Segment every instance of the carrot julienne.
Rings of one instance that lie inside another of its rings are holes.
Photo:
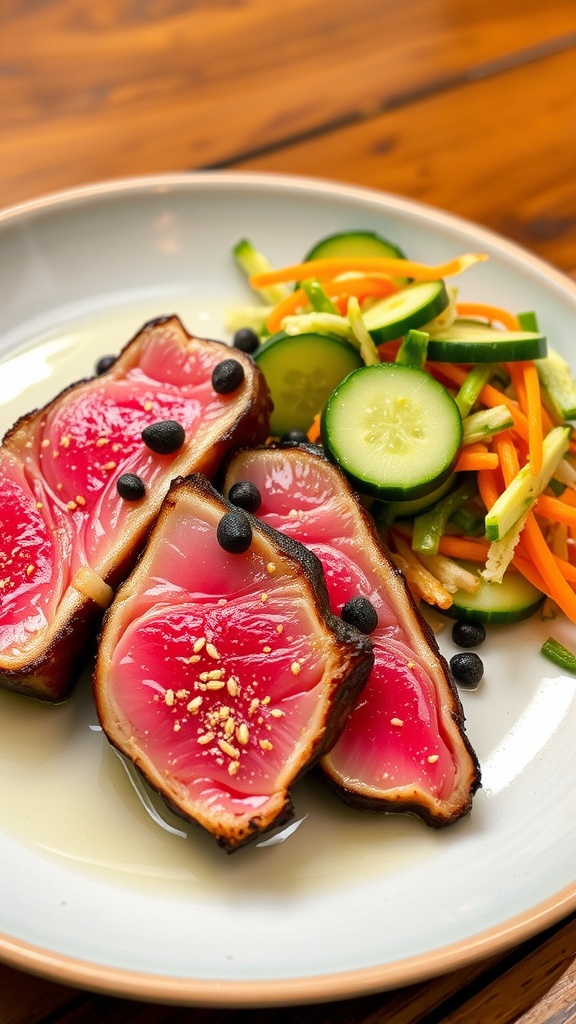
[[[513,331],[519,330],[518,318],[510,312],[499,307],[484,303],[476,302],[456,302],[456,311],[458,316],[467,317],[480,317],[491,322],[497,322],[507,329]]]
[[[485,469],[494,469],[498,467],[499,463],[498,455],[493,452],[489,452],[485,446],[481,445],[469,445],[460,452],[458,459],[454,468],[455,472],[464,472],[462,471],[475,472]]]
[[[249,279],[250,286],[256,290],[278,283],[289,282],[311,277],[322,279],[353,271],[358,271],[368,274],[381,274],[389,276],[404,276],[420,281],[431,281],[461,273],[474,264],[488,259],[485,254],[466,254],[450,261],[433,266],[406,259],[379,257],[330,257],[298,263],[271,271],[252,275]]]
[[[576,623],[576,593],[563,573],[563,569],[549,548],[533,513],[529,512],[519,545],[522,554],[531,559],[542,578],[545,588],[545,593],[554,600],[571,621]],[[569,566],[568,562],[563,566]]]

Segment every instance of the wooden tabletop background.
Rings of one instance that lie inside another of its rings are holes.
[[[433,204],[498,230],[576,279],[576,3],[572,0],[353,0],[147,0],[2,0],[0,7],[0,206],[20,202],[50,191],[104,179],[156,172],[214,168],[268,170],[301,174],[371,186]],[[164,1007],[80,991],[0,966],[0,1024],[90,1024],[102,1021],[141,1024],[269,1024],[325,1024],[566,1024],[576,1021],[576,916],[519,948],[446,976],[394,992],[320,1006],[235,1011]]]

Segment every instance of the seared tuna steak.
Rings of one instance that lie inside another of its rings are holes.
[[[198,470],[212,476],[229,447],[239,442],[263,441],[267,433],[270,402],[263,378],[248,357],[235,351],[232,358],[242,368],[241,380],[231,393],[221,394],[213,387],[212,372],[233,354],[224,344],[190,337],[175,316],[152,321],[129,343],[107,373],[69,388],[44,408],[21,419],[6,436],[0,450],[0,685],[53,702],[65,698],[80,668],[90,633],[112,596],[112,589],[130,570],[174,476]]]
[[[366,679],[373,660],[369,641],[331,614],[320,563],[307,549],[230,507],[199,474],[173,483],[140,561],[106,613],[95,673],[95,695],[100,722],[111,743],[130,758],[175,811],[205,827],[229,852],[292,816],[289,786],[333,744]]]
[[[279,447],[239,452],[232,460],[225,480],[225,494],[239,481],[249,481],[260,491],[261,503],[256,514],[264,522],[307,545],[322,560],[333,612],[339,613],[352,598],[367,598],[376,613],[370,634],[376,659],[367,685],[342,734],[320,765],[327,779],[346,802],[376,810],[415,812],[433,826],[444,826],[467,812],[480,779],[476,758],[463,731],[463,709],[449,679],[447,668],[432,633],[416,608],[401,573],[389,561],[369,518],[339,471],[311,449]]]

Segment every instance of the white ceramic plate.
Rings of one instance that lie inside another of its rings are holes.
[[[400,985],[453,968],[516,943],[576,907],[576,832],[574,828],[576,683],[538,655],[539,646],[551,629],[537,620],[492,631],[483,651],[486,669],[482,688],[465,696],[468,732],[483,765],[484,786],[468,819],[438,833],[414,819],[367,815],[348,809],[312,781],[295,791],[297,828],[280,842],[253,846],[228,857],[205,835],[146,805],[98,730],[86,680],[66,706],[48,707],[5,693],[0,693],[0,955],[12,965],[86,987],[161,1001],[241,1006],[332,999]],[[98,354],[117,351],[147,317],[177,311],[192,332],[222,337],[225,309],[249,297],[230,256],[233,243],[247,235],[278,264],[297,260],[318,237],[354,226],[381,230],[415,258],[436,263],[465,251],[486,251],[491,259],[460,278],[461,295],[535,311],[554,346],[568,353],[574,335],[576,288],[555,271],[502,239],[451,216],[387,195],[315,181],[259,175],[207,173],[118,182],[57,195],[7,211],[0,218],[0,358],[0,428],[91,370]],[[576,644],[576,629],[565,623],[553,626],[560,641]]]

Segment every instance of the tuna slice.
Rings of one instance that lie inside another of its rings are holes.
[[[289,787],[333,743],[365,682],[373,661],[370,641],[331,614],[320,562],[308,550],[252,519],[252,538],[248,550],[234,554],[221,549],[216,527],[230,508],[200,474],[173,483],[141,560],[106,614],[95,672],[95,693],[100,722],[111,743],[131,759],[176,812],[201,824],[230,852],[292,816]]]
[[[1,530],[0,545],[0,686],[53,702],[65,698],[81,666],[90,632],[96,627],[117,583],[131,568],[174,476],[199,470],[211,476],[232,444],[262,442],[267,434],[270,400],[262,377],[249,358],[219,343],[190,337],[176,317],[149,322],[127,346],[108,373],[70,387],[46,407],[21,419],[7,434],[0,449]],[[154,423],[173,419],[184,428],[185,441],[170,454],[158,454],[142,441],[142,430]],[[244,369],[243,379],[231,394],[216,393],[210,379],[215,366],[232,356]],[[140,477],[147,491],[139,501],[121,498],[116,487],[120,476],[127,473]]]
[[[236,481],[247,480],[256,485],[263,500],[256,514],[264,522],[307,545],[323,563],[333,612],[339,613],[346,602],[356,596],[368,597],[378,613],[378,626],[370,635],[376,661],[367,685],[339,740],[320,764],[325,777],[343,799],[352,804],[374,810],[414,812],[435,828],[446,825],[468,812],[480,779],[477,761],[463,730],[463,712],[433,635],[416,608],[402,576],[390,562],[368,516],[338,470],[312,449],[270,448],[239,452],[232,460],[225,480],[225,494]]]

